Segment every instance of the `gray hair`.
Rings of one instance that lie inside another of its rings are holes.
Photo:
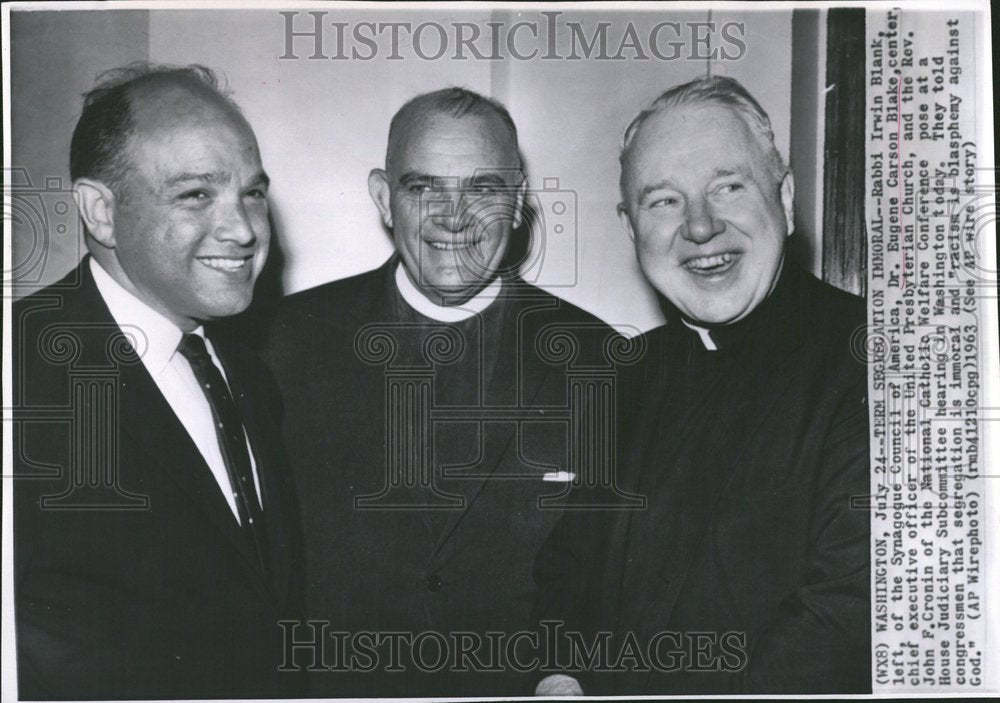
[[[402,106],[393,117],[390,125],[386,158],[386,170],[391,169],[391,156],[405,132],[407,126],[418,119],[430,114],[446,114],[455,117],[462,117],[468,115],[498,117],[508,130],[519,160],[517,128],[506,107],[498,101],[462,87],[450,87],[416,96]]]
[[[774,143],[774,135],[769,117],[757,101],[738,80],[724,76],[709,76],[696,79],[669,89],[653,101],[650,107],[640,112],[630,123],[625,131],[620,155],[621,173],[620,185],[624,194],[626,166],[631,150],[631,146],[641,126],[650,116],[668,109],[688,105],[716,104],[728,107],[736,111],[757,139],[766,160],[767,174],[772,177],[775,184],[780,184],[788,170]]]

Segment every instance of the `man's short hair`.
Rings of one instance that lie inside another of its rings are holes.
[[[787,172],[787,168],[774,143],[773,131],[769,117],[757,101],[738,80],[723,76],[709,76],[696,79],[669,89],[654,100],[650,107],[642,111],[633,119],[625,130],[620,157],[622,194],[624,199],[625,172],[631,145],[642,124],[652,115],[670,108],[691,105],[716,104],[734,109],[757,139],[767,162],[767,174],[779,185]]]
[[[126,66],[109,70],[99,75],[95,87],[84,95],[84,105],[71,140],[70,163],[70,176],[72,180],[84,177],[102,181],[119,197],[123,197],[129,166],[127,147],[135,128],[132,100],[135,89],[160,83],[185,84],[216,97],[239,112],[237,107],[228,96],[229,92],[213,70],[200,65],[178,66],[136,62]]]
[[[391,170],[391,156],[408,125],[423,117],[432,114],[446,114],[455,117],[462,117],[467,115],[482,116],[494,116],[500,119],[509,131],[511,139],[519,160],[517,129],[506,107],[498,101],[462,87],[451,87],[418,95],[403,105],[391,119],[386,157],[386,169]]]

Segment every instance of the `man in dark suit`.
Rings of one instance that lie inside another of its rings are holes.
[[[211,324],[246,308],[269,247],[267,182],[252,129],[206,68],[134,65],[111,72],[88,94],[71,143],[73,193],[86,229],[87,256],[69,276],[14,305],[15,583],[19,694],[22,699],[251,698],[296,695],[299,675],[281,671],[284,644],[279,618],[296,616],[297,520],[278,430],[279,398],[264,366],[238,344],[212,333]]]
[[[623,487],[648,498],[648,511],[567,514],[538,558],[536,575],[542,587],[536,617],[562,622],[564,663],[583,683],[553,676],[543,680],[539,691],[629,694],[822,693],[870,691],[869,516],[863,502],[869,487],[868,424],[865,365],[851,350],[866,321],[864,302],[814,279],[783,256],[792,227],[792,178],[775,147],[768,117],[754,99],[736,80],[713,76],[670,89],[634,120],[626,132],[622,156],[622,223],[634,242],[642,271],[662,296],[668,323],[646,335],[646,357],[621,379],[630,428],[620,475]],[[573,656],[573,639],[588,644],[610,632],[606,659]]]
[[[393,238],[397,253],[378,269],[289,296],[276,315],[268,350],[288,413],[285,433],[305,524],[307,616],[330,624],[332,632],[304,626],[295,632],[295,641],[320,645],[297,647],[297,663],[308,667],[316,658],[315,691],[327,695],[509,695],[530,693],[532,682],[521,678],[517,664],[531,658],[530,642],[508,637],[528,627],[533,591],[531,561],[559,515],[563,495],[579,476],[581,457],[571,449],[571,406],[581,404],[577,393],[603,374],[603,344],[614,342],[613,332],[594,317],[520,279],[505,262],[522,215],[526,188],[514,123],[500,103],[456,87],[416,97],[392,119],[385,168],[370,172],[371,196]],[[377,653],[351,658],[362,647]]]

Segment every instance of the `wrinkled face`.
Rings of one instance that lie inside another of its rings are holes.
[[[128,281],[122,282],[135,294],[184,329],[193,329],[200,321],[233,315],[244,310],[251,302],[254,283],[266,260],[270,235],[266,196],[268,179],[263,170],[255,137],[243,118],[216,100],[179,87],[168,87],[150,95],[137,96],[133,105],[136,129],[128,144],[130,167],[122,198],[116,200],[113,213],[114,254]]]
[[[392,230],[394,243],[410,278],[430,299],[441,304],[459,304],[472,297],[495,277],[514,227],[519,225],[524,183],[518,152],[509,132],[501,120],[493,116],[466,115],[459,117],[433,112],[407,127],[391,158],[388,174],[380,172],[386,183],[381,211],[386,224]]]
[[[623,224],[634,240],[638,260],[646,278],[688,318],[708,324],[724,324],[740,320],[764,300],[775,285],[781,265],[786,237],[792,231],[792,182],[790,173],[778,184],[768,172],[765,151],[739,114],[727,107],[712,104],[675,107],[650,116],[635,135],[625,166],[624,201],[620,210]]]

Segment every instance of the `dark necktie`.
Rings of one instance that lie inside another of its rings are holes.
[[[203,338],[195,334],[184,334],[178,350],[188,361],[209,403],[211,410],[220,447],[237,507],[242,529],[255,553],[262,568],[267,572],[267,543],[261,508],[257,498],[242,421],[224,378],[207,351]]]

